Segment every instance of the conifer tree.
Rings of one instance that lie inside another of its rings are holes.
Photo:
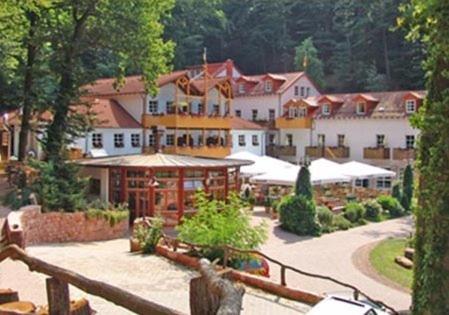
[[[297,177],[295,185],[295,192],[296,196],[303,196],[309,200],[313,200],[313,191],[311,181],[311,177],[310,172],[307,166],[302,166],[299,171]]]
[[[402,195],[400,200],[402,205],[406,211],[410,211],[413,195],[413,172],[412,167],[409,163],[405,169],[404,173],[403,182]]]

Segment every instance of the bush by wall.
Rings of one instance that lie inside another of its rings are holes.
[[[381,205],[382,209],[386,212],[392,217],[399,217],[405,214],[405,210],[404,209],[398,200],[390,196],[382,195],[377,198],[377,202]]]

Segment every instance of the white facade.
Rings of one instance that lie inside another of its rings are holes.
[[[239,152],[246,151],[252,153],[256,155],[261,156],[265,155],[265,130],[236,129],[232,129],[231,132],[232,141],[232,145],[231,154]]]
[[[279,156],[283,159],[293,163],[298,163],[305,155],[305,147],[310,145],[312,140],[312,133],[311,129],[304,128],[300,129],[279,129],[279,136],[280,138],[278,142],[281,146],[290,146],[289,139],[291,136],[292,141],[291,145],[296,147],[296,156]]]

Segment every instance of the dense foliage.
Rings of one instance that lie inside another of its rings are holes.
[[[344,217],[352,223],[360,223],[364,222],[362,221],[365,216],[365,212],[366,212],[365,208],[362,203],[353,202],[349,202],[345,207],[344,213]]]
[[[299,171],[297,177],[295,185],[295,194],[298,196],[303,196],[310,200],[313,199],[313,190],[311,182],[311,175],[309,170],[307,166],[302,166]]]
[[[209,259],[223,258],[223,252],[219,247],[226,245],[246,250],[251,250],[256,249],[267,240],[267,226],[264,222],[256,226],[252,226],[251,221],[251,214],[246,210],[243,202],[234,194],[229,197],[227,202],[214,200],[209,200],[204,192],[200,191],[195,195],[195,205],[197,212],[193,217],[185,219],[182,224],[177,227],[179,234],[178,236],[180,240],[192,243],[211,246],[201,253]]]
[[[97,198],[96,200],[88,204],[86,214],[87,218],[100,218],[108,221],[111,227],[124,220],[127,220],[129,216],[129,210],[127,204],[120,204],[114,205],[108,202],[103,202]]]
[[[173,40],[176,44],[175,55],[175,67],[179,69],[189,65],[201,63],[203,47],[207,47],[209,61],[221,61],[231,57],[245,73],[281,72],[294,70],[295,48],[307,38],[312,38],[320,59],[323,63],[325,85],[329,91],[349,91],[389,89],[410,89],[423,88],[423,72],[420,66],[422,58],[421,44],[407,42],[404,38],[405,30],[395,28],[398,14],[398,6],[407,0],[380,0],[366,1],[344,0],[256,0],[252,1],[230,0],[177,0],[171,18],[166,20],[165,38]]]
[[[399,217],[403,215],[404,215],[405,211],[401,204],[400,203],[397,199],[391,196],[383,195],[382,195],[377,198],[377,202],[381,205],[382,209],[390,215],[390,217]]]
[[[135,236],[139,243],[140,248],[144,254],[150,254],[154,253],[159,242],[162,237],[163,231],[163,219],[155,217],[157,218],[152,218],[149,227],[145,224],[140,224],[136,227],[135,232]]]
[[[409,163],[405,169],[403,177],[403,182],[402,195],[400,200],[402,205],[406,211],[410,211],[411,210],[413,194],[413,184],[414,186],[413,177],[413,172],[412,167]]]
[[[381,220],[382,207],[381,206],[376,200],[368,200],[363,203],[363,205],[365,209],[365,218],[368,220],[376,222]]]
[[[449,48],[449,1],[419,0],[410,0],[410,4],[404,8],[404,20],[410,32],[409,37],[415,40],[420,40],[426,47],[428,53],[425,64],[425,69],[428,73],[426,86],[428,91],[426,99],[415,122],[421,131],[421,136],[419,144],[417,169],[419,174],[418,199],[418,208],[416,212],[416,223],[413,295],[413,315],[430,315],[449,314],[449,212],[449,156],[448,152],[449,126],[448,120],[449,112],[449,62],[448,54]]]

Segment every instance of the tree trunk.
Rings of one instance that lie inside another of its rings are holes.
[[[37,47],[34,42],[35,30],[38,18],[35,12],[29,11],[27,14],[28,20],[30,24],[27,41],[27,56],[25,73],[24,77],[23,100],[21,124],[19,136],[19,145],[18,160],[23,161],[26,157],[26,151],[28,143],[28,136],[30,129],[30,123],[32,108],[32,99],[34,79],[34,69],[33,69],[37,52]]]

